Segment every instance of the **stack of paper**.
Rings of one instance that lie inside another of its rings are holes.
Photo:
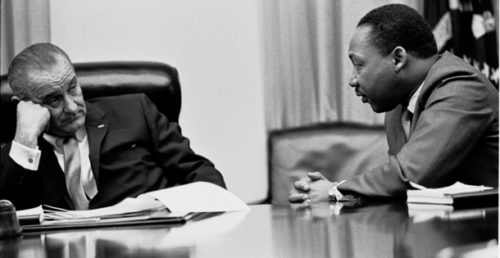
[[[46,224],[82,223],[87,222],[97,222],[105,220],[108,222],[121,222],[137,220],[151,219],[152,214],[158,214],[162,213],[166,215],[170,215],[166,208],[161,202],[151,199],[126,198],[125,200],[115,205],[103,208],[88,210],[66,210],[46,205],[42,206],[44,211],[43,218],[43,222]],[[184,214],[175,214],[178,215],[186,215]],[[159,216],[155,215],[155,219]]]
[[[452,205],[455,207],[483,207],[498,206],[498,189],[490,187],[464,184],[459,182],[457,182],[450,186],[439,188],[426,188],[415,184],[411,184],[417,189],[407,191],[407,202],[410,203],[437,204]]]
[[[26,224],[40,224],[43,220],[44,216],[43,215],[44,213],[41,205],[30,209],[20,210],[16,212],[17,217],[21,223],[21,225]]]
[[[205,182],[198,182],[146,193],[141,195],[136,198],[127,198],[115,205],[98,209],[86,210],[66,210],[45,205],[27,210],[18,211],[17,215],[22,225],[26,225],[23,230],[30,230],[30,227],[34,220],[39,221],[38,226],[57,226],[54,228],[104,226],[109,225],[117,226],[122,224],[130,226],[130,222],[142,223],[183,222],[192,217],[195,213],[210,212],[220,212],[248,210],[250,208],[246,204],[237,197],[228,191],[214,184]],[[25,223],[29,217],[31,223]],[[40,227],[33,227],[37,229]]]

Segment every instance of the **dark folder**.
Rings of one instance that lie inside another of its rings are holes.
[[[481,191],[473,192],[452,194],[448,195],[452,200],[452,205],[456,208],[460,208],[491,207],[498,206],[499,202],[498,192],[498,188],[490,189]]]
[[[62,221],[49,222],[45,221],[41,223],[33,223],[33,220],[27,220],[21,219],[20,222],[23,233],[39,232],[44,231],[54,231],[72,229],[98,228],[101,227],[124,227],[148,225],[173,224],[176,223],[184,223],[194,217],[197,213],[176,214],[165,212],[163,213],[157,213],[133,216],[118,218],[110,218],[100,219],[96,218],[88,219],[77,219]]]

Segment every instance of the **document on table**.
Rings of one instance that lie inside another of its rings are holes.
[[[216,212],[239,211],[248,210],[250,209],[243,201],[233,194],[225,189],[212,183],[202,182],[197,182],[188,184],[160,190],[149,192],[139,196],[138,199],[146,197],[152,197],[158,200],[162,203],[172,212]]]
[[[249,207],[235,195],[223,188],[214,184],[205,182],[196,182],[190,184],[182,185],[150,192],[141,195],[136,198],[127,198],[117,204],[107,207],[88,210],[67,210],[49,206],[43,204],[43,213],[41,207],[36,207],[35,209],[23,210],[17,212],[19,218],[21,219],[42,213],[41,215],[40,222],[58,221],[67,222],[85,219],[93,219],[104,220],[128,218],[133,219],[132,217],[143,217],[149,219],[165,218],[166,216],[173,217],[185,217],[188,213],[211,212],[219,212],[240,211],[249,210]]]
[[[65,210],[54,207],[43,205],[44,211],[44,220],[56,220],[97,218],[102,219],[106,219],[122,217],[128,217],[140,215],[147,213],[164,210],[166,209],[164,205],[156,200],[150,199],[127,198],[115,205],[102,208],[86,210]]]

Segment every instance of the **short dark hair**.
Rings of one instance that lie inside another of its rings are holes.
[[[361,18],[357,26],[370,26],[372,43],[379,49],[382,55],[388,55],[396,46],[402,46],[405,50],[414,55],[421,58],[425,58],[437,54],[437,46],[429,24],[425,20],[415,9],[402,4],[388,4],[374,9]]]
[[[67,61],[71,63],[68,55],[60,48],[50,43],[37,43],[28,47],[15,56],[10,65],[8,71],[8,80],[14,94],[20,97],[26,97],[28,92],[31,88],[31,82],[27,76],[27,71],[36,70],[42,71],[48,69],[57,63],[59,57],[64,57]]]

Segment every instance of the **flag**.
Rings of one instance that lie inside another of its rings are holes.
[[[498,89],[499,83],[498,60],[498,46],[496,34],[496,19],[493,4],[498,5],[498,0],[425,0],[424,5],[424,16],[431,26],[435,37],[439,52],[447,50],[464,59],[483,73],[493,84]]]

